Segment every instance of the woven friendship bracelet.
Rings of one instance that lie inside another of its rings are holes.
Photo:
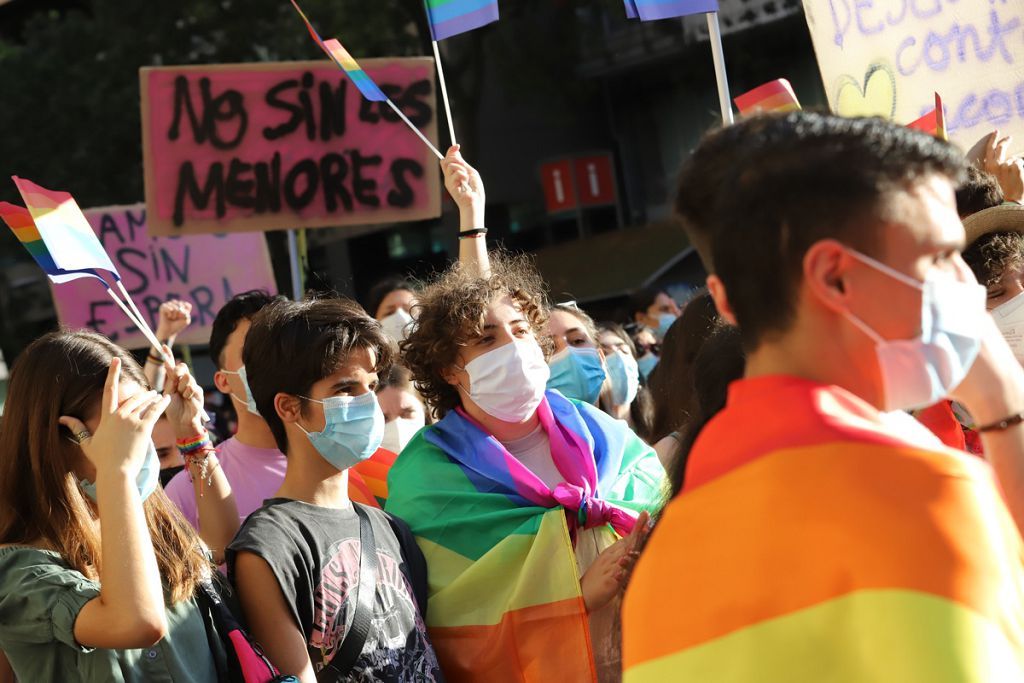
[[[213,448],[208,435],[205,431],[197,435],[176,441],[176,445],[179,451],[183,456],[205,448]]]
[[[1007,418],[977,428],[977,432],[982,433],[998,431],[1004,431],[1013,426],[1024,423],[1024,412],[1006,417]]]

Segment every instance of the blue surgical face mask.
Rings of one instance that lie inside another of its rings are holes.
[[[656,332],[656,336],[659,341],[663,341],[668,332],[670,327],[674,324],[677,319],[676,315],[669,313],[661,313],[658,317],[659,323]]]
[[[617,406],[629,405],[635,400],[639,387],[639,368],[637,362],[630,353],[615,350],[606,359],[607,372],[610,382],[612,403]]]
[[[384,435],[385,419],[374,392],[367,392],[358,396],[337,396],[322,400],[306,398],[323,405],[325,428],[318,432],[309,432],[299,424],[299,428],[305,433],[316,450],[333,466],[339,470],[345,470],[369,458],[380,446]]]
[[[651,372],[658,363],[659,357],[650,352],[649,352],[637,361],[639,371],[644,378],[648,378]]]
[[[232,398],[240,403],[244,403],[250,413],[259,416],[260,414],[257,408],[247,381],[246,369],[244,365],[237,371],[232,371],[222,370],[223,374],[233,375],[237,375],[243,384],[245,392],[245,397],[244,401],[241,397],[236,396],[233,392],[229,394]]]
[[[886,340],[863,321],[847,311],[844,316],[874,341],[876,353],[883,382],[883,407],[886,411],[915,409],[932,405],[947,397],[966,376],[980,350],[985,311],[986,289],[975,282],[961,281],[934,268],[922,282],[858,252],[848,250],[851,255],[873,268],[906,285],[922,291],[921,336],[912,339]]]
[[[141,500],[145,501],[155,490],[160,481],[160,464],[157,449],[151,441],[141,468],[137,476],[136,481]],[[96,487],[95,483],[84,479],[79,479],[79,484],[85,494],[96,503],[97,500]]]
[[[597,402],[606,374],[597,348],[584,347],[567,347],[560,352],[554,355],[549,362],[550,374],[547,384],[547,389],[556,389],[566,397],[593,404]]]

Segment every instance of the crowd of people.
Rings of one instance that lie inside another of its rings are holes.
[[[974,166],[950,143],[877,119],[796,112],[751,117],[707,134],[682,168],[674,210],[709,272],[706,289],[684,302],[657,288],[635,293],[630,320],[597,321],[575,302],[552,300],[530,258],[487,249],[484,181],[453,146],[440,165],[460,217],[459,260],[428,282],[383,278],[363,303],[323,294],[296,301],[258,291],[238,294],[218,312],[209,341],[215,384],[237,413],[232,432],[215,439],[204,419],[204,393],[185,364],[172,362],[174,339],[191,321],[187,303],[161,306],[157,336],[166,346],[142,362],[96,333],[63,329],[35,340],[14,362],[0,436],[0,681],[359,681],[580,682],[731,681],[1024,681],[1024,166],[996,133]],[[223,611],[242,624],[227,636]]]

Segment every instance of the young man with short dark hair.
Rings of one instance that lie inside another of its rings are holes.
[[[350,468],[368,459],[380,446],[385,420],[375,395],[379,374],[389,370],[393,349],[380,324],[349,299],[323,299],[273,304],[254,318],[242,352],[251,393],[280,450],[287,454],[288,468],[279,490],[248,518],[228,550],[228,568],[252,634],[283,673],[299,676],[302,681],[443,681],[425,626],[427,579],[424,559],[406,523],[378,509],[351,502],[348,491]]]
[[[1021,538],[984,462],[946,447],[903,411],[951,396],[973,411],[1008,505],[1024,523],[1024,373],[985,311],[984,294],[959,255],[965,240],[953,193],[965,170],[961,154],[944,142],[879,119],[849,119],[794,112],[776,120],[791,128],[784,141],[754,135],[748,153],[727,180],[731,191],[709,213],[714,264],[727,296],[717,301],[722,315],[737,324],[747,353],[745,378],[731,385],[726,406],[701,432],[691,451],[684,490],[668,505],[634,572],[623,609],[625,683],[670,680],[756,681],[879,680],[1021,680],[1024,675],[1024,586]]]

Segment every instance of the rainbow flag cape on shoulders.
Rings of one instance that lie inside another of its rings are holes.
[[[389,473],[387,510],[410,525],[427,560],[429,588],[427,626],[448,681],[522,682],[527,681],[587,682],[595,680],[594,662],[569,523],[564,507],[535,505],[501,444],[456,410],[436,424],[421,431],[403,451]],[[589,406],[548,391],[546,399],[557,426],[587,444],[597,477],[597,496],[606,503],[631,511],[655,510],[664,499],[664,473],[654,451],[631,432],[626,425]]]
[[[1024,576],[1021,538],[994,486],[988,465],[973,456],[901,438],[835,388],[794,389],[777,383],[760,403],[760,421],[753,410],[735,411],[730,404],[705,428],[690,457],[731,461],[738,465],[683,491],[666,509],[633,573],[622,610],[624,683],[653,683],[667,680],[764,683],[947,682],[1024,681]]]

